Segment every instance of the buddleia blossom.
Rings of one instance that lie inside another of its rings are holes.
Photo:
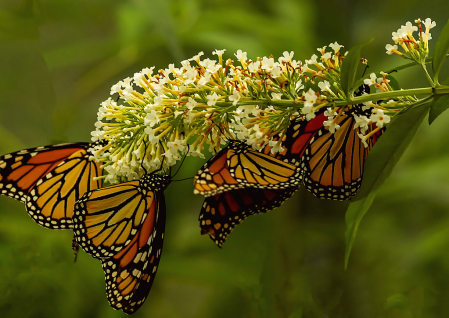
[[[272,154],[286,150],[278,136],[284,136],[293,118],[305,121],[314,120],[318,114],[325,113],[324,126],[333,134],[340,129],[340,116],[347,114],[355,118],[354,128],[365,143],[368,137],[366,133],[385,126],[394,115],[415,100],[411,98],[400,98],[390,101],[364,99],[363,103],[347,103],[352,98],[358,98],[354,94],[347,96],[341,86],[341,68],[345,60],[343,46],[335,42],[317,49],[317,53],[304,61],[294,60],[294,52],[285,51],[281,57],[265,56],[252,59],[241,49],[232,55],[235,59],[225,59],[225,50],[216,50],[207,58],[203,52],[183,61],[179,65],[173,64],[156,72],[154,67],[143,69],[113,85],[110,91],[112,97],[101,103],[91,140],[104,140],[104,147],[95,150],[94,159],[104,163],[105,179],[110,183],[139,179],[143,173],[171,167],[186,155],[204,157],[205,151],[217,151],[231,139],[239,139],[258,150],[270,145]],[[393,90],[385,73],[373,73],[364,80],[375,92],[388,92]],[[399,39],[411,39],[416,30],[407,23],[396,36],[397,44],[410,43]],[[423,42],[431,36],[427,29],[421,37]],[[435,23],[426,20],[425,26],[430,29]]]
[[[392,33],[392,38],[395,44],[394,45],[388,44],[385,46],[387,54],[395,54],[407,59],[413,60],[421,64],[425,62],[429,52],[428,42],[431,38],[430,30],[436,26],[436,22],[431,20],[429,17],[423,21],[419,19],[414,20],[417,25],[414,25],[410,22],[408,22],[396,31]],[[415,39],[414,33],[418,31],[419,38]],[[425,28],[423,31],[423,24]]]

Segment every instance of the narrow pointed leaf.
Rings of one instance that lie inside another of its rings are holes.
[[[365,162],[363,179],[361,188],[353,199],[355,201],[365,198],[371,191],[376,189],[383,184],[385,180],[390,174],[393,168],[399,160],[411,141],[427,113],[430,105],[428,101],[426,104],[410,109],[403,113],[396,116],[371,151]]]
[[[443,96],[436,96],[436,97],[430,109],[429,116],[429,125],[433,123],[433,121],[447,109],[449,108],[449,95],[445,95]],[[449,78],[446,78],[443,82],[442,84],[448,86],[449,86]]]
[[[449,20],[444,27],[437,41],[435,46],[432,65],[432,69],[434,74],[434,82],[438,84],[438,76],[442,66],[446,58],[446,56],[449,52]]]
[[[357,70],[360,63],[361,55],[361,50],[364,45],[372,41],[372,39],[365,43],[358,45],[354,47],[349,50],[342,64],[341,75],[341,86],[346,96],[349,97],[350,93],[354,86],[355,81],[357,74]]]
[[[361,188],[349,206],[345,217],[347,228],[345,235],[346,239],[345,264],[345,268],[347,268],[349,257],[357,234],[358,228],[363,217],[370,207],[375,197],[377,190],[391,173],[393,169],[408,146],[413,138],[426,115],[429,109],[429,103],[408,110],[402,114],[398,115],[388,128],[382,137],[378,141],[366,160],[363,183]]]

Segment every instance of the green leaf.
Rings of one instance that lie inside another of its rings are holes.
[[[430,109],[428,121],[429,121],[429,125],[433,123],[436,118],[440,115],[447,109],[449,108],[449,95],[445,95],[441,97],[436,97]]]
[[[438,84],[438,76],[442,66],[446,58],[446,56],[449,52],[449,21],[448,21],[442,31],[437,41],[435,46],[433,60],[432,64],[432,68],[434,75],[434,82]]]
[[[408,146],[415,134],[428,111],[430,106],[429,100],[424,103],[416,106],[395,117],[375,146],[371,151],[365,162],[363,180],[361,188],[353,199],[355,201],[365,198],[371,191],[375,190],[382,185],[385,180],[390,174],[392,170]]]
[[[396,78],[389,74],[389,75],[386,76],[386,79],[389,80],[389,85],[395,90],[401,90],[401,87],[399,83],[396,79]]]
[[[345,218],[347,226],[347,229],[345,233],[346,242],[345,259],[345,269],[347,269],[348,262],[351,250],[355,240],[358,230],[359,225],[362,219],[370,207],[375,197],[375,193],[373,190],[368,196],[361,200],[353,202],[349,205]]]
[[[342,64],[341,75],[341,86],[347,98],[350,96],[350,93],[354,86],[355,79],[357,75],[357,69],[360,63],[361,55],[361,50],[363,46],[372,41],[372,39],[364,43],[356,46],[350,49],[344,60]]]
[[[443,96],[437,96],[434,100],[430,109],[429,116],[429,125],[432,124],[435,119],[448,108],[449,108],[449,95],[445,95]],[[442,84],[445,85],[449,85],[449,78],[446,78],[443,82]]]
[[[422,122],[428,111],[430,103],[418,105],[397,116],[388,127],[386,131],[376,144],[365,161],[364,176],[361,188],[349,206],[345,217],[347,228],[345,235],[346,239],[345,264],[346,269],[349,258],[357,233],[360,222],[370,207],[376,195],[376,191],[384,182],[391,173],[393,169],[410,143]]]

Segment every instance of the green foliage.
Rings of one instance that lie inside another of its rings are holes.
[[[362,56],[361,54],[361,50],[363,46],[373,41],[373,38],[365,43],[356,46],[350,49],[345,57],[344,63],[342,64],[341,75],[341,85],[344,93],[348,99],[354,88],[354,84],[356,80],[357,74],[357,69],[361,62],[360,60]]]
[[[369,155],[365,163],[365,168],[364,177],[361,188],[349,206],[346,216],[347,229],[345,234],[346,238],[345,267],[347,267],[350,253],[355,240],[359,225],[363,217],[371,206],[376,195],[376,192],[389,176],[407,148],[416,133],[428,111],[430,104],[418,105],[395,118]]]
[[[445,252],[449,243],[449,216],[448,212],[449,174],[447,168],[449,150],[445,136],[449,135],[449,112],[444,112],[431,126],[423,125],[384,185],[375,192],[376,197],[357,234],[357,248],[352,250],[350,267],[344,271],[345,239],[344,208],[338,208],[339,202],[321,201],[301,190],[280,208],[266,214],[251,217],[235,228],[221,251],[208,237],[201,236],[197,219],[203,199],[193,194],[190,181],[173,183],[167,190],[167,226],[163,254],[155,282],[146,302],[133,317],[249,317],[336,318],[445,317],[449,311],[446,297],[449,293],[449,256]],[[249,58],[295,50],[295,59],[304,60],[316,52],[315,48],[336,41],[348,48],[370,37],[376,38],[364,54],[373,70],[388,69],[401,63],[400,57],[386,57],[384,47],[393,31],[408,20],[423,15],[423,2],[411,1],[405,11],[403,2],[350,2],[290,0],[272,1],[167,1],[165,5],[152,1],[65,1],[61,0],[31,1],[3,1],[0,8],[0,154],[59,141],[89,141],[100,102],[108,98],[111,85],[145,67],[155,65],[157,69],[190,57],[198,52],[226,48],[228,58],[238,49],[247,50]],[[0,195],[0,317],[127,317],[123,313],[112,310],[106,300],[103,272],[100,263],[82,252],[74,265],[70,231],[51,231],[40,227],[30,219],[21,203]],[[438,23],[432,34],[439,35],[441,21],[447,20],[448,4],[437,0],[430,0],[425,3],[430,17]],[[419,87],[422,74],[411,68],[393,75],[406,87]],[[179,179],[193,176],[205,161],[188,157],[180,173]],[[390,306],[398,293],[408,298],[403,306]],[[374,148],[369,157],[373,156],[386,134]],[[441,78],[447,77],[444,66],[439,73]]]
[[[449,99],[448,95],[443,95],[445,96],[437,96],[430,109],[429,114],[429,121],[428,119],[429,124],[432,124],[435,119],[439,116],[446,110],[449,108]],[[442,84],[447,86],[449,83],[449,78],[446,78]]]
[[[448,21],[442,31],[435,45],[435,49],[434,49],[432,66],[434,78],[434,82],[438,84],[439,74],[442,66],[444,62],[449,51],[449,21]]]

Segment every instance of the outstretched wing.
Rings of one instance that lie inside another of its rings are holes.
[[[31,190],[26,199],[26,207],[29,214],[38,224],[51,229],[60,229],[73,228],[72,220],[75,202],[86,192],[100,188],[102,184],[100,180],[95,181],[94,178],[102,175],[101,163],[89,160],[90,155],[86,149],[80,149],[75,152],[50,171],[41,179],[36,184]]]
[[[199,218],[201,230],[201,234],[208,234],[218,247],[222,247],[223,244],[235,225],[239,224],[250,215],[264,213],[280,206],[286,200],[291,197],[298,187],[291,187],[286,189],[266,189],[250,188],[230,190],[205,199],[200,214]]]
[[[269,189],[284,189],[290,187],[299,185],[301,178],[300,170],[296,166],[283,161],[261,152],[256,151],[246,144],[238,142],[231,142],[228,146],[207,162],[195,177],[194,182],[195,188],[194,193],[209,196],[235,189],[251,187]]]
[[[37,182],[54,169],[62,162],[73,154],[78,151],[84,151],[90,147],[90,143],[72,143],[70,144],[62,144],[33,148],[22,150],[0,157],[0,194],[6,195],[25,203],[28,195]]]

